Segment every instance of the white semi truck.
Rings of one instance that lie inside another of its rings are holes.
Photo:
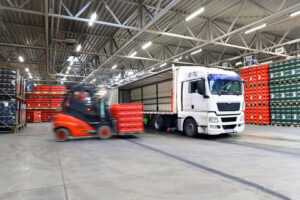
[[[188,66],[174,67],[173,67],[121,85],[112,91],[111,99],[111,103],[144,103],[144,111],[145,121],[151,124],[154,129],[159,130],[175,127],[180,131],[184,131],[186,135],[192,137],[199,133],[214,135],[226,133],[241,133],[244,129],[244,108],[245,106],[243,93],[243,85],[239,75],[232,71],[214,68]]]

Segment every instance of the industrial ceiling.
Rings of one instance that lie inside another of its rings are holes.
[[[245,57],[250,56],[258,63],[292,58],[299,55],[300,31],[300,0],[152,0],[0,0],[0,65],[10,67],[19,68],[24,75],[33,77],[38,84],[44,84],[50,81],[54,83],[89,83],[112,84],[136,74],[156,72],[171,66],[171,64],[182,65],[222,66],[233,70],[245,65]],[[275,50],[284,47],[283,51]]]

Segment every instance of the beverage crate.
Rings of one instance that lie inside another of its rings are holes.
[[[33,122],[34,118],[34,111],[30,110],[27,110],[26,113],[26,121],[29,122]]]
[[[41,122],[41,111],[33,111],[33,122]]]

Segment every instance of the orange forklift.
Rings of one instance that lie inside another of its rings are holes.
[[[129,122],[124,124],[124,116],[121,120],[116,116],[122,115],[122,113],[118,113],[111,117],[108,101],[109,92],[104,86],[98,87],[87,85],[79,85],[70,89],[64,96],[62,104],[62,111],[57,116],[53,124],[54,128],[55,137],[57,141],[65,141],[71,137],[88,137],[95,136],[101,139],[107,139],[115,134],[119,135],[132,134],[131,130],[135,130],[134,133],[139,133],[144,131],[143,123],[143,117],[137,118],[133,118],[139,120],[135,123]],[[127,129],[121,129],[119,128],[125,125]],[[142,113],[142,106],[141,108],[139,113]],[[112,112],[116,113],[114,108]],[[118,130],[125,130],[123,132]],[[120,105],[119,103],[114,105]]]

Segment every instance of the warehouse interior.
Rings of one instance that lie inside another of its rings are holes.
[[[300,199],[300,4],[299,0],[94,0],[0,0],[0,200],[35,199],[64,200],[95,199],[229,199]]]

